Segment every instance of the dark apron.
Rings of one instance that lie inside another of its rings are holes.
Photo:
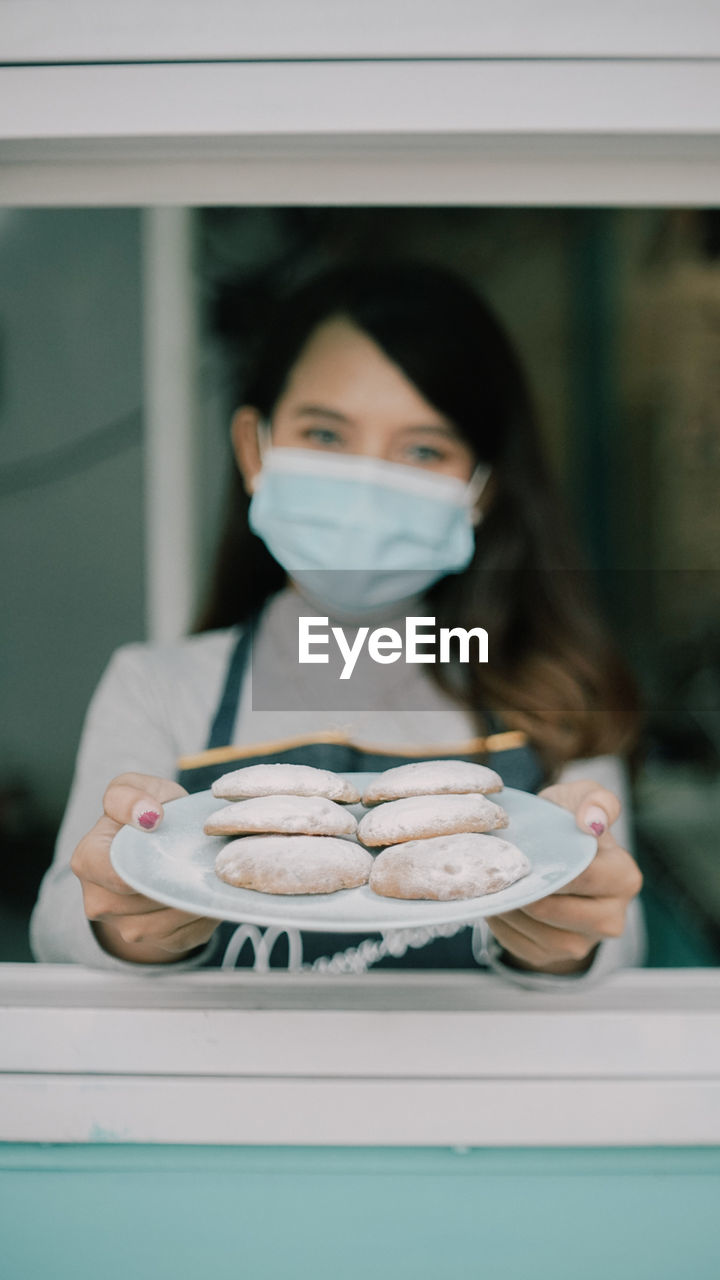
[[[206,750],[198,757],[186,758],[178,762],[177,780],[190,794],[203,791],[230,769],[262,763],[297,763],[330,770],[338,773],[383,771],[389,767],[431,759],[460,759],[493,764],[509,787],[536,793],[545,780],[539,758],[522,733],[504,731],[492,715],[486,715],[490,736],[467,743],[468,749],[460,752],[431,746],[399,752],[362,748],[344,740],[337,740],[332,732],[286,743],[255,744],[250,748],[230,747],[244,677],[250,655],[255,621],[242,628],[229,662],[223,691],[213,718]],[[433,939],[421,948],[411,949],[403,956],[384,956],[372,967],[393,968],[464,969],[478,967],[472,948],[472,926],[468,926],[451,937]],[[303,964],[356,946],[366,938],[380,935],[316,932],[302,932]],[[223,922],[219,928],[219,944],[209,964],[219,966],[229,941],[238,926],[232,922]],[[271,968],[288,967],[288,940],[281,934],[273,948],[270,960]],[[241,951],[236,964],[241,967],[252,967],[255,949],[248,943]]]

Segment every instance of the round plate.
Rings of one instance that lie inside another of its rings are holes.
[[[205,836],[202,827],[207,817],[226,803],[205,791],[166,804],[164,820],[156,832],[145,833],[125,825],[116,836],[111,846],[111,861],[116,871],[131,887],[157,901],[191,913],[234,922],[315,931],[360,933],[457,923],[516,909],[549,895],[579,875],[591,862],[597,847],[595,838],[579,831],[570,812],[528,793],[506,787],[496,798],[509,814],[509,826],[497,834],[517,845],[531,861],[531,872],[504,890],[477,898],[452,901],[408,901],[377,896],[367,885],[323,895],[275,895],[232,887],[219,880],[214,873],[214,859],[226,838]],[[377,774],[345,774],[361,791]],[[361,805],[349,806],[359,818],[365,811]]]

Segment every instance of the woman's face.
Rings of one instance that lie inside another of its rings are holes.
[[[273,446],[299,448],[373,457],[470,480],[475,464],[474,454],[447,418],[437,411],[372,340],[349,321],[338,317],[320,325],[304,348],[275,407],[271,422]],[[233,438],[237,460],[250,492],[260,464],[257,436],[259,417],[256,410],[244,406],[233,419]]]

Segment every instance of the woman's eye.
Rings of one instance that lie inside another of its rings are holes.
[[[416,445],[408,448],[407,453],[409,458],[412,462],[423,463],[434,463],[444,461],[446,455],[440,450],[428,445]]]
[[[324,427],[311,427],[304,430],[302,435],[305,440],[324,448],[330,448],[341,445],[343,442],[342,438],[338,432],[330,428]]]

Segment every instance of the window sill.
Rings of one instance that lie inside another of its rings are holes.
[[[306,975],[201,972],[155,979],[93,972],[70,966],[0,965],[0,1141],[88,1143],[92,1142],[360,1146],[609,1146],[720,1145],[720,971],[627,971],[583,992],[536,993],[512,988],[491,975],[381,972],[351,979]]]

